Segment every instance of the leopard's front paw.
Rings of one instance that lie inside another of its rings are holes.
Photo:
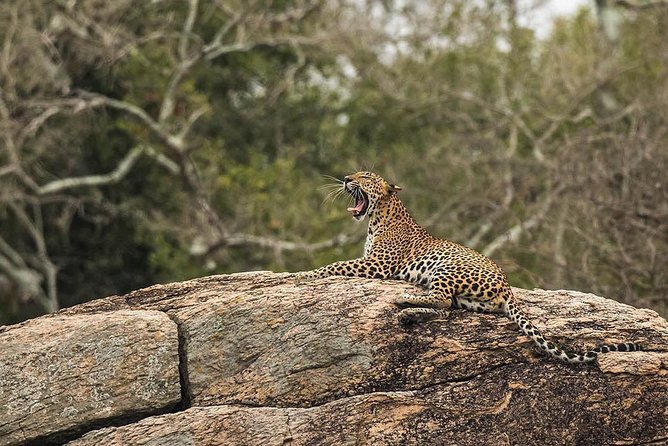
[[[405,292],[394,300],[394,304],[401,308],[414,307],[437,307],[441,305],[434,305],[430,302],[434,301],[427,295],[416,295],[409,293]]]
[[[400,308],[404,308],[412,306],[411,300],[412,301],[415,297],[415,296],[409,293],[406,292],[394,299],[394,304],[400,307]]]
[[[295,282],[295,284],[299,285],[300,284],[314,279],[312,272],[308,271],[302,271],[293,274],[293,278]]]
[[[421,323],[437,319],[445,319],[449,316],[450,312],[446,310],[439,310],[431,308],[413,307],[409,308],[405,308],[400,311],[398,318],[400,323],[405,326]]]

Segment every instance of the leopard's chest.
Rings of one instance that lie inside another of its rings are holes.
[[[373,247],[374,238],[373,234],[369,234],[366,239],[364,247],[364,257],[368,257]]]

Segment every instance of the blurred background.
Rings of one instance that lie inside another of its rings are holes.
[[[361,0],[339,1],[305,0],[3,0],[0,4],[0,324],[8,324],[102,296],[124,293],[150,284],[245,270],[297,271],[361,255],[365,226],[351,222],[345,199],[327,200],[327,185],[353,170],[372,169],[404,188],[400,195],[414,216],[433,233],[476,248],[501,264],[514,286],[583,290],[668,314],[668,0],[543,0]]]

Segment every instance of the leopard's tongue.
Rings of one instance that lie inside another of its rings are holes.
[[[348,213],[349,212],[358,214],[361,213],[364,207],[364,200],[359,200],[356,204],[356,206],[347,208]]]

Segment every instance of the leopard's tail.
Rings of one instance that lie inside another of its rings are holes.
[[[568,363],[581,363],[594,361],[599,353],[606,353],[610,351],[630,352],[641,350],[641,345],[634,343],[606,344],[582,353],[570,353],[565,351],[554,343],[547,341],[540,331],[533,324],[521,310],[512,296],[504,302],[503,309],[504,314],[517,324],[521,331],[532,339],[538,347],[552,356]]]

